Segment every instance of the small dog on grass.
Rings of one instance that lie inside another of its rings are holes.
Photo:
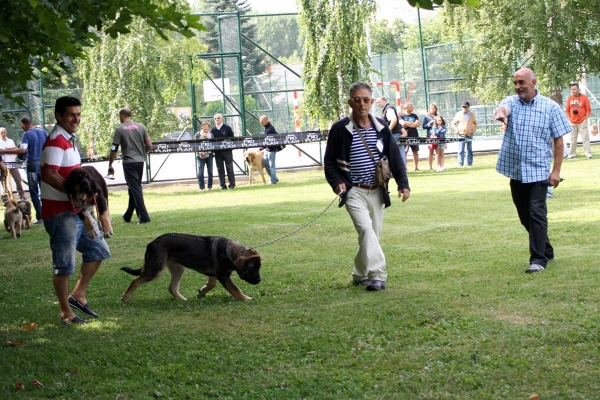
[[[209,291],[215,287],[218,280],[232,296],[239,300],[251,300],[252,298],[243,294],[231,279],[232,272],[236,271],[240,278],[253,285],[260,283],[261,279],[260,274],[261,258],[257,252],[233,240],[216,236],[199,236],[186,234],[168,233],[158,237],[147,245],[144,264],[142,268],[136,270],[126,267],[120,269],[126,272],[139,277],[133,280],[121,299],[124,302],[130,299],[134,291],[140,286],[157,278],[167,266],[171,274],[171,280],[168,290],[173,296],[182,300],[188,300],[179,293],[179,284],[185,268],[190,268],[209,277],[207,284],[199,290],[198,297],[202,297]]]
[[[31,224],[31,205],[28,201],[24,200],[19,200],[18,203],[18,207],[21,211],[23,215],[22,227],[26,229],[29,229]]]
[[[22,212],[19,207],[17,201],[13,199],[10,199],[3,204],[6,208],[4,216],[4,223],[6,231],[11,233],[13,239],[20,238],[21,234],[21,230],[23,221],[23,216]]]

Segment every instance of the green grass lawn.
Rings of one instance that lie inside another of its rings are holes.
[[[196,183],[146,187],[145,198],[153,223],[144,225],[126,224],[119,218],[127,203],[127,191],[112,191],[110,199],[115,235],[109,242],[113,258],[104,262],[88,289],[88,301],[101,318],[83,327],[61,326],[52,284],[51,257],[47,235],[41,225],[35,225],[18,240],[9,239],[7,231],[0,235],[0,398],[5,399],[412,399],[525,399],[536,393],[543,399],[600,399],[599,337],[600,271],[598,267],[600,154],[591,160],[581,158],[563,163],[563,182],[549,201],[549,233],[557,255],[544,273],[525,274],[529,258],[527,233],[520,225],[511,199],[508,180],[494,171],[496,156],[475,156],[475,167],[457,169],[450,158],[445,172],[409,173],[412,195],[406,204],[395,198],[386,212],[382,241],[388,264],[388,289],[373,293],[351,285],[351,273],[357,238],[347,212],[334,205],[313,224],[290,237],[259,249],[262,257],[262,283],[253,287],[234,275],[233,280],[254,301],[237,302],[219,285],[200,301],[195,295],[207,278],[188,269],[182,279],[181,292],[189,301],[174,300],[167,290],[168,275],[142,286],[125,305],[119,300],[133,277],[119,270],[122,266],[141,267],[147,242],[166,232],[225,236],[251,246],[285,235],[319,214],[335,198],[321,171],[280,173],[280,184],[269,186],[240,184],[236,190],[199,192]],[[30,383],[36,378],[44,385],[40,388]],[[17,380],[23,383],[24,390],[15,390]],[[5,341],[24,343],[14,348]],[[22,329],[33,322],[35,329]]]

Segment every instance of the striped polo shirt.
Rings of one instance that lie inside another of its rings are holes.
[[[354,128],[352,133],[353,137],[350,152],[350,173],[353,183],[358,183],[366,185],[373,185],[376,166],[381,156],[377,146],[377,132],[373,126],[365,130],[364,128],[359,126],[360,130],[368,145],[375,159],[371,159],[360,137]]]
[[[72,136],[61,127],[56,124],[54,128],[47,138],[42,151],[41,163],[41,182],[42,208],[42,218],[51,218],[58,214],[71,209],[67,194],[54,188],[45,181],[45,175],[47,170],[52,169],[58,170],[59,175],[66,179],[71,170],[80,166],[81,159],[77,147],[74,147],[70,140]]]

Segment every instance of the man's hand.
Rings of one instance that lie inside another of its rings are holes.
[[[408,200],[410,196],[410,190],[408,189],[400,189],[398,192],[398,197],[401,198],[402,198],[402,202],[404,202]]]
[[[556,171],[552,171],[548,178],[548,181],[551,186],[555,188],[559,185],[560,179],[560,173]]]
[[[346,192],[346,187],[345,183],[340,183],[334,190],[334,192],[338,195],[343,194],[341,193]]]
[[[509,108],[502,106],[504,107],[499,107],[492,118],[492,121],[498,121],[502,123],[507,124],[507,119],[510,114],[510,109],[507,109]]]
[[[408,133],[406,129],[402,128],[401,131],[401,135],[399,136],[403,137],[407,137]]]
[[[109,166],[108,169],[108,175],[114,175],[115,172],[113,167],[111,166]]]

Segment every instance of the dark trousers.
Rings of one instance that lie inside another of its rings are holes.
[[[510,183],[512,198],[517,210],[521,223],[529,233],[530,264],[534,263],[546,267],[547,261],[554,259],[554,252],[548,237],[548,228],[546,198],[548,185],[548,181],[543,181],[531,183],[522,183],[521,181],[511,180]]]
[[[198,168],[197,175],[200,189],[205,189],[204,175],[204,170],[206,165],[207,172],[208,176],[207,185],[210,190],[213,185],[213,161],[214,157],[211,153],[208,158],[204,160],[197,156],[197,162]]]
[[[40,193],[41,169],[40,164],[28,164],[26,169],[27,173],[27,181],[29,189],[31,201],[32,201],[36,214],[36,219],[41,221],[41,210],[42,210]]]
[[[222,189],[226,188],[225,177],[225,169],[227,170],[227,174],[229,182],[229,188],[235,188],[235,178],[233,166],[233,157],[232,150],[224,150],[220,151],[215,151],[215,159],[218,172],[220,185]]]
[[[143,174],[144,166],[144,162],[132,162],[130,163],[124,163],[123,168],[125,179],[128,187],[129,201],[128,207],[123,217],[127,221],[131,220],[134,210],[140,222],[147,222],[151,220],[145,207],[141,183]]]

